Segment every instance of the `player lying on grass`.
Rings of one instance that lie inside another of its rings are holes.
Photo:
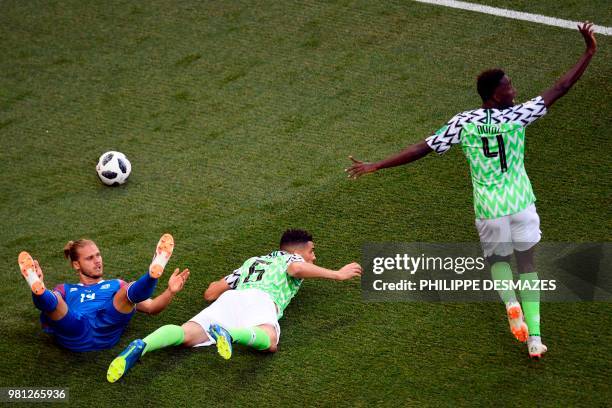
[[[288,304],[298,291],[304,278],[324,278],[336,280],[345,280],[362,275],[361,265],[354,263],[348,264],[336,271],[316,266],[313,238],[308,232],[301,230],[287,230],[281,237],[279,250],[266,255],[249,258],[241,267],[228,276],[210,284],[205,293],[205,299],[213,303],[181,326],[167,325],[161,327],[143,339],[134,340],[109,366],[107,376],[109,382],[115,382],[125,374],[141,356],[151,351],[170,346],[198,347],[216,343],[219,354],[226,359],[231,358],[233,342],[262,351],[276,352],[281,331],[278,322]]]
[[[157,314],[166,308],[175,294],[181,290],[189,276],[189,269],[179,272],[178,267],[170,278],[166,291],[153,299],[150,298],[163,271],[173,251],[174,241],[170,234],[166,234],[161,237],[148,272],[137,280],[128,284],[120,279],[103,280],[103,262],[99,249],[93,241],[84,239],[68,242],[63,252],[79,275],[79,284],[60,284],[52,291],[45,288],[42,271],[38,263],[26,251],[19,254],[18,261],[22,274],[30,286],[33,293],[34,304],[41,312],[41,321],[44,331],[54,335],[55,340],[62,346],[73,351],[90,351],[110,348],[116,344],[133,315],[135,310],[150,314]]]
[[[485,256],[491,266],[492,278],[497,281],[513,281],[513,276],[509,262],[513,251],[516,257],[521,281],[533,283],[539,279],[534,266],[534,247],[541,239],[539,218],[534,204],[535,199],[530,182],[524,167],[524,149],[525,127],[546,114],[549,107],[575,84],[584,72],[596,50],[596,43],[591,24],[587,22],[578,27],[586,43],[586,50],[577,63],[550,88],[537,97],[523,104],[515,105],[516,91],[507,75],[500,69],[486,70],[478,76],[477,89],[483,101],[481,108],[460,113],[455,116],[444,126],[428,138],[406,149],[379,162],[367,163],[350,158],[354,162],[346,171],[354,178],[386,168],[406,164],[419,159],[433,151],[442,155],[455,144],[461,144],[470,166],[473,188],[475,221]],[[527,341],[529,356],[539,358],[548,349],[541,343],[539,290],[521,290],[522,309],[513,290],[500,291],[500,295],[505,304],[512,334],[521,342]]]

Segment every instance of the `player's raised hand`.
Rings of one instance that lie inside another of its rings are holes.
[[[358,263],[355,262],[348,264],[343,267],[337,271],[337,280],[345,280],[360,276],[362,275],[362,267]]]
[[[185,284],[189,277],[190,272],[188,268],[179,273],[179,268],[176,268],[174,272],[170,277],[168,283],[168,289],[174,294],[182,290]]]
[[[349,155],[349,159],[352,161],[352,165],[344,170],[347,172],[349,178],[355,179],[365,174],[370,173],[377,171],[377,169],[375,165],[371,163],[360,161],[356,159]]]
[[[593,27],[593,23],[589,22],[590,21],[585,21],[582,25],[578,25],[578,28],[583,37],[585,41],[586,47],[589,52],[593,53],[596,51],[597,45],[594,33]]]

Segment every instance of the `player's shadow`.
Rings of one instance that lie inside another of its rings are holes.
[[[210,346],[192,348],[188,347],[175,347],[156,351],[148,354],[136,364],[132,370],[138,373],[139,381],[148,382],[161,381],[160,376],[168,378],[197,378],[204,383],[216,384],[220,375],[224,378],[223,383],[242,383],[253,380],[257,384],[257,377],[263,373],[274,357],[274,353],[260,352],[247,347],[234,344],[233,353],[231,360],[225,360],[219,356],[214,345]],[[122,380],[130,381],[130,373]]]

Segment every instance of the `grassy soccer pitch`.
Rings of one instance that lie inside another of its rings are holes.
[[[607,405],[612,399],[612,306],[608,303],[559,303],[542,305],[542,331],[550,351],[541,362],[532,362],[509,332],[502,304],[362,303],[359,282],[306,281],[284,315],[279,353],[272,355],[257,354],[239,346],[229,363],[219,358],[213,349],[169,349],[149,354],[120,383],[107,384],[106,366],[131,341],[167,323],[181,324],[206,306],[201,294],[209,283],[232,271],[248,257],[272,250],[286,227],[308,228],[316,238],[318,263],[335,269],[360,257],[363,242],[476,242],[468,166],[459,147],[440,158],[432,155],[417,163],[348,182],[343,171],[349,155],[374,161],[425,137],[458,112],[479,106],[474,77],[485,67],[505,67],[524,101],[538,94],[575,63],[585,46],[579,32],[407,1],[249,2],[0,1],[0,254],[1,342],[0,387],[31,386],[67,387],[74,406],[154,406],[213,405],[250,406],[287,405],[368,406],[373,405]],[[611,226],[610,134],[612,105],[610,38],[598,34],[599,50],[580,82],[539,121],[527,129],[526,166],[534,188],[545,241],[609,241]],[[76,279],[60,252],[67,240],[86,236],[97,242],[104,256],[106,277],[133,280],[145,270],[160,234],[172,232],[177,246],[168,268],[190,267],[191,280],[166,311],[157,316],[136,315],[115,349],[78,355],[60,349],[39,329],[38,314],[16,264],[18,251],[29,250],[41,263],[48,286]],[[575,20],[589,19],[606,26],[612,25],[609,2],[521,2],[517,9]],[[94,170],[98,156],[106,150],[122,150],[133,163],[129,183],[116,189],[101,185]],[[479,1],[511,8],[514,1]]]

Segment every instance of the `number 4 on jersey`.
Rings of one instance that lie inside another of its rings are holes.
[[[497,157],[499,154],[500,160],[500,167],[502,173],[507,171],[507,165],[506,158],[504,141],[502,135],[496,135],[496,138],[498,146],[498,152],[491,152],[489,148],[489,143],[487,137],[481,137],[482,142],[483,146],[483,152],[486,157],[490,158]]]

